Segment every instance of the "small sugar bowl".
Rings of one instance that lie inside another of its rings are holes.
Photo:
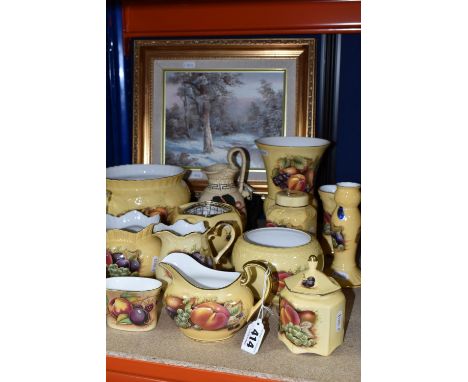
[[[317,270],[318,259],[313,255],[309,259],[309,269],[298,273],[285,279],[285,287],[280,294],[280,325],[278,337],[294,354],[307,353],[314,353],[326,356],[332,353],[337,347],[343,343],[345,310],[345,298],[340,286],[334,279]]]

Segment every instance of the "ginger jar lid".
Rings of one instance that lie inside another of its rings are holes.
[[[303,207],[309,205],[309,194],[302,191],[289,190],[285,190],[277,193],[275,199],[276,204],[280,206],[289,207]]]
[[[291,292],[309,295],[326,295],[337,291],[341,289],[341,287],[336,280],[331,277],[329,277],[317,269],[318,261],[317,256],[313,255],[309,257],[308,263],[309,269],[300,272],[284,279],[286,286]]]

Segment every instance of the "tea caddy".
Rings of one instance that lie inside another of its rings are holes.
[[[315,256],[311,256],[308,261],[309,268],[285,279],[285,287],[280,293],[280,325],[278,335],[279,339],[287,346],[290,351],[296,354],[307,353],[314,353],[325,356],[331,354],[337,347],[343,343],[345,315],[345,298],[337,281],[321,272],[317,269],[318,261]]]

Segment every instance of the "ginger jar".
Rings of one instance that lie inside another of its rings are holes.
[[[331,354],[337,347],[343,343],[345,315],[345,298],[337,281],[321,272],[317,269],[318,261],[316,257],[311,256],[308,270],[300,272],[295,275],[285,279],[285,288],[281,291],[279,304],[280,316],[280,325],[278,335],[279,339],[287,346],[290,351],[296,354],[307,353],[314,353],[325,356]]]

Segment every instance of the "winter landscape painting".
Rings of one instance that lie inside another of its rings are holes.
[[[231,147],[244,147],[250,154],[250,169],[264,169],[262,158],[254,142],[259,137],[284,135],[285,121],[285,70],[254,70],[218,71],[166,70],[164,74],[164,124],[165,138],[164,147],[165,163],[192,168],[198,168],[215,163],[226,162],[227,153]]]

